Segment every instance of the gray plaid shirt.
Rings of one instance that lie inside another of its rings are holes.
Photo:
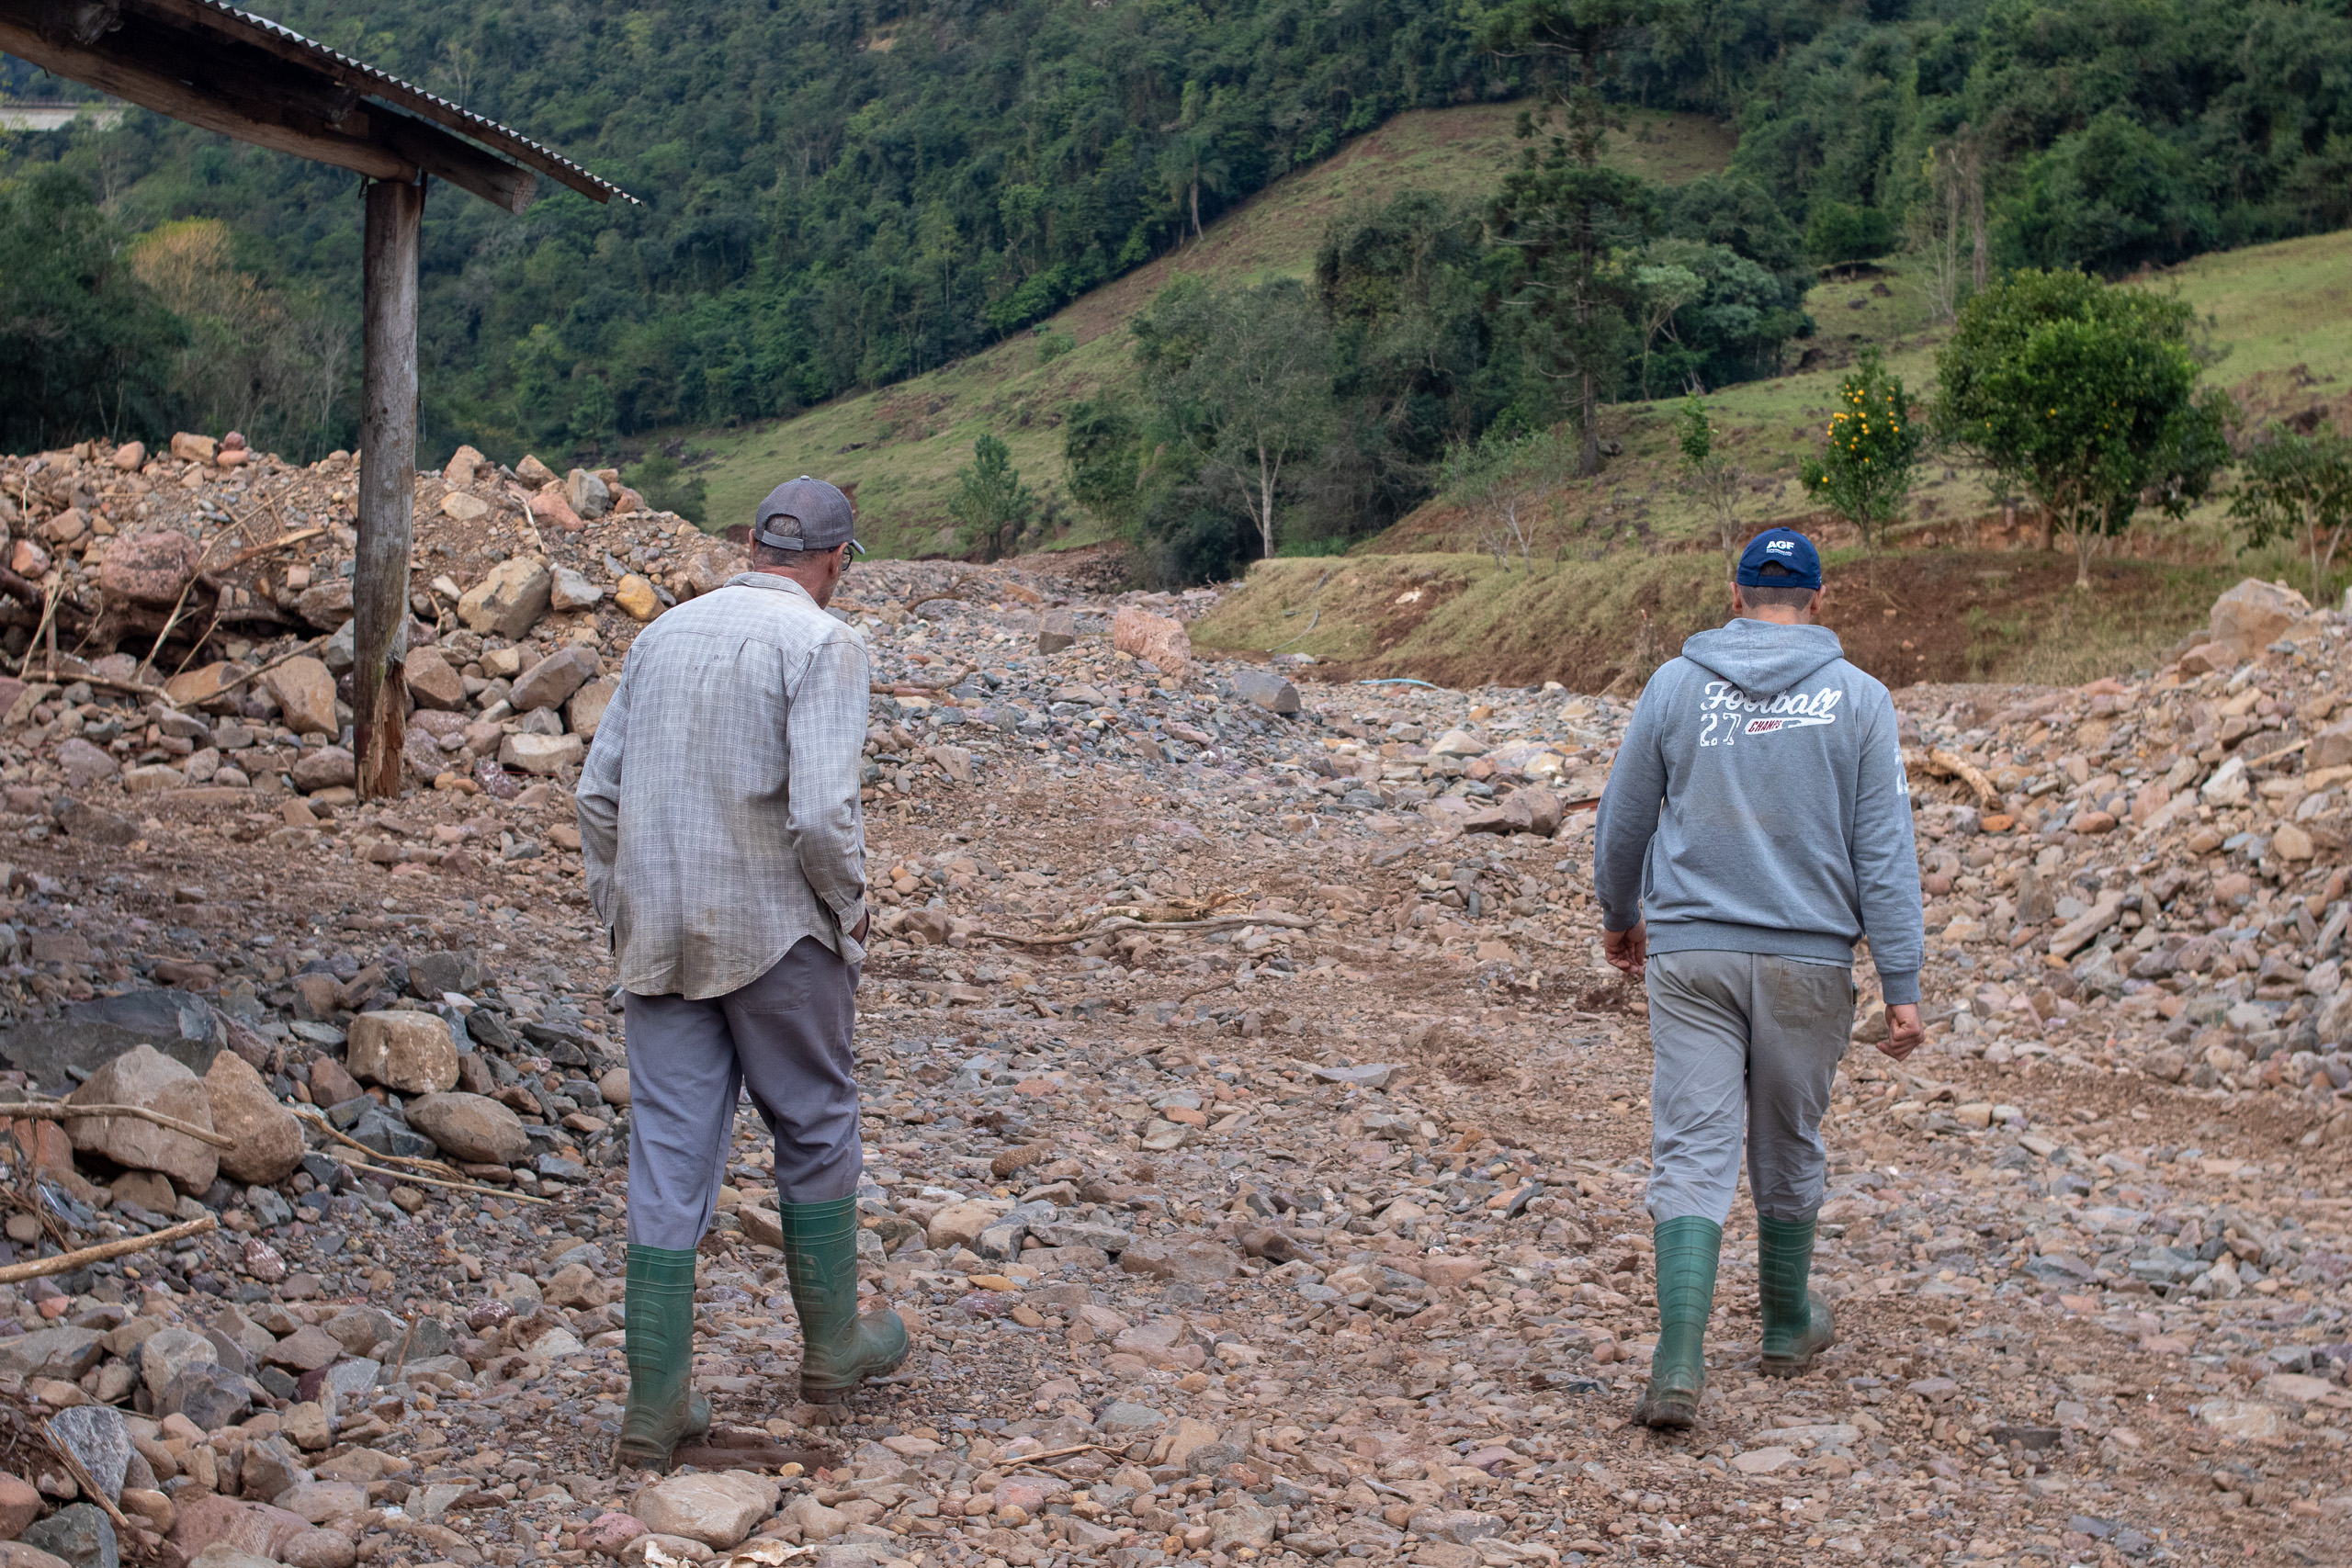
[[[865,951],[849,934],[865,915],[860,772],[870,692],[867,654],[860,634],[823,611],[799,584],[772,573],[748,572],[659,616],[635,641],[587,758],[576,799],[589,896],[612,932],[622,987],[632,993],[706,998],[735,991],[766,972],[803,936],[813,936],[854,964]]]

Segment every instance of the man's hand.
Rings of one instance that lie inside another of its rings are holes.
[[[1635,979],[1642,978],[1645,971],[1646,951],[1646,921],[1638,921],[1634,927],[1623,931],[1603,931],[1604,955],[1610,964]]]
[[[1883,1055],[1897,1061],[1904,1060],[1924,1043],[1924,1029],[1917,1004],[1894,1004],[1885,1009],[1889,1035],[1877,1047]]]
[[[869,909],[862,918],[858,925],[851,933],[852,939],[862,946],[865,944],[872,919],[871,913]]]

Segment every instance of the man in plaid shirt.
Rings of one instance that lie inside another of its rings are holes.
[[[854,995],[867,928],[859,776],[870,686],[865,647],[856,632],[824,611],[856,545],[851,504],[840,490],[805,476],[775,488],[755,514],[752,570],[660,617],[637,638],[587,759],[576,801],[590,895],[612,935],[625,1001],[631,1090],[626,1331],[630,1393],[617,1454],[624,1469],[666,1469],[678,1441],[708,1429],[709,1406],[691,1391],[695,1252],[716,1210],[739,1094],[745,1088],[772,1132],[786,1267],[804,1339],[801,1397],[831,1402],[904,1360],[909,1337],[895,1312],[862,1316],[856,1306],[855,1195],[863,1167],[853,1036]]]

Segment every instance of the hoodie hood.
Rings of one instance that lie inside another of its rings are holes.
[[[1770,699],[1782,694],[1842,656],[1841,641],[1831,629],[1816,625],[1788,626],[1740,616],[1721,628],[1695,634],[1682,646],[1681,656],[1730,682],[1752,698]]]

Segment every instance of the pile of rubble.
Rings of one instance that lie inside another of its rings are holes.
[[[1914,686],[1901,693],[1929,901],[1931,1049],[1900,1068],[1858,1049],[1839,1075],[1819,1272],[1845,1337],[1813,1379],[1768,1382],[1756,1368],[1752,1217],[1730,1226],[1702,1427],[1671,1439],[1623,1425],[1648,1355],[1647,1051],[1641,997],[1599,962],[1587,814],[1632,707],[1562,690],[1316,684],[1309,660],[1203,661],[1182,630],[1216,596],[1097,592],[1073,566],[861,562],[835,602],[874,651],[866,820],[877,929],[861,996],[863,1292],[909,1318],[919,1348],[900,1377],[839,1409],[792,1403],[796,1341],[761,1127],[743,1114],[701,1273],[697,1372],[719,1427],[671,1478],[616,1475],[628,1083],[605,941],[585,907],[567,789],[636,629],[740,568],[741,547],[642,508],[614,476],[458,461],[419,479],[410,795],[363,803],[349,789],[349,458],[307,467],[184,439],[169,458],[84,450],[0,461],[27,670],[0,722],[0,1100],[9,1104],[0,1266],[0,1534],[7,1568],[365,1563],[1301,1564],[1340,1557],[1440,1567],[1608,1560],[2126,1562],[2264,1551],[2322,1562],[2345,1528],[2352,1267],[2345,1005],[2346,618],[2247,583],[2172,665],[2078,691]],[[12,1267],[108,1244],[130,1249],[26,1279]]]

